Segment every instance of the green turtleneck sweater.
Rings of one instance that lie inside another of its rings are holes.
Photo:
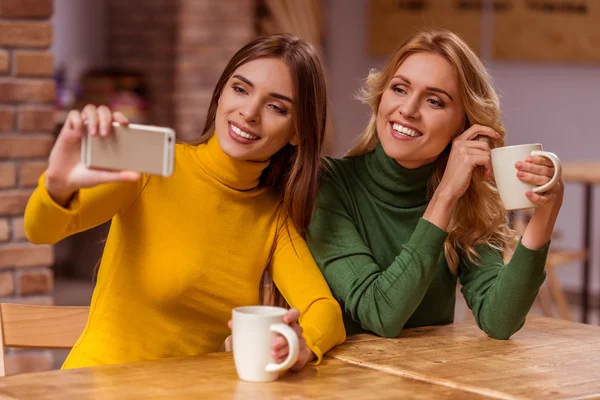
[[[480,256],[477,266],[461,258],[457,276],[451,272],[445,259],[443,246],[448,233],[422,218],[428,204],[427,182],[433,171],[434,164],[407,170],[387,156],[380,144],[374,151],[358,157],[331,161],[331,167],[321,183],[317,205],[307,236],[309,247],[333,292],[345,312],[344,319],[347,334],[370,332],[386,337],[397,337],[403,328],[452,323],[454,319],[454,312],[457,277],[462,285],[462,292],[480,328],[493,338],[505,340],[521,328],[545,277],[545,263],[549,244],[539,251],[529,250],[520,241],[510,262],[504,266],[501,254],[486,245],[475,248]]]

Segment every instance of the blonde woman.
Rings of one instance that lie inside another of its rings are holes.
[[[485,68],[469,47],[456,35],[447,31],[423,31],[408,40],[391,58],[382,71],[370,73],[362,92],[362,98],[373,110],[372,116],[356,147],[343,160],[332,160],[321,185],[315,213],[307,234],[309,247],[344,312],[347,333],[370,332],[387,337],[397,337],[403,328],[453,322],[457,279],[461,281],[463,294],[480,328],[493,338],[506,339],[520,329],[545,277],[544,267],[551,235],[563,198],[563,182],[544,194],[526,193],[537,206],[522,238],[517,241],[507,222],[507,216],[496,191],[490,160],[490,149],[504,145],[505,130],[502,125],[498,99]],[[552,166],[544,159],[534,157],[515,164],[515,172],[521,180],[539,185],[547,182],[553,174]]]

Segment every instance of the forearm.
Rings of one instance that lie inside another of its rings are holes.
[[[68,236],[91,228],[109,220],[118,212],[136,199],[142,189],[142,182],[135,182],[104,184],[92,188],[78,190],[66,206],[58,203],[50,194],[46,186],[46,172],[38,180],[38,186],[29,200],[25,213],[25,229],[28,239],[35,244],[53,244]]]
[[[521,240],[523,245],[530,250],[538,250],[542,248],[550,241],[558,215],[559,209],[554,210],[540,209],[536,209],[526,228]]]
[[[342,320],[342,313],[339,305],[332,296],[316,300],[301,317],[300,324],[303,329],[303,334],[308,346],[314,355],[316,363],[319,363],[325,353],[335,346],[344,342],[346,335]]]
[[[398,335],[423,299],[435,275],[435,271],[443,252],[443,247],[447,234],[436,226],[425,220],[421,220],[408,243],[404,245],[402,250],[390,266],[383,273],[375,266],[371,268],[363,268],[357,267],[356,270],[367,270],[362,276],[346,276],[342,275],[336,278],[331,271],[326,275],[335,292],[337,287],[339,292],[338,297],[344,298],[344,307],[354,320],[359,322],[363,328],[385,337],[394,337]],[[362,261],[357,257],[352,264],[358,264]],[[345,287],[343,282],[354,282]],[[346,275],[352,272],[345,272]]]
[[[482,259],[482,265],[471,267],[470,276],[463,280],[463,293],[472,310],[478,324],[482,330],[492,337],[498,339],[507,339],[521,328],[530,309],[545,278],[545,265],[548,247],[535,251],[528,249],[521,243],[517,247],[515,252],[509,263],[504,266],[495,265],[489,265],[488,260]]]

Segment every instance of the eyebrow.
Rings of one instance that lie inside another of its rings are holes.
[[[427,92],[428,91],[440,93],[446,95],[452,102],[453,100],[452,96],[447,92],[442,89],[434,87],[426,87]],[[392,78],[397,78],[401,79],[410,85],[411,84],[410,80],[405,77],[401,75],[396,75]]]
[[[293,103],[292,99],[284,95],[277,93],[271,92],[273,93],[269,93],[270,96],[281,100],[287,101],[292,104],[294,104]],[[240,75],[233,75],[233,79],[234,78],[238,79],[245,83],[250,87],[254,87],[254,85],[251,81],[244,77]]]

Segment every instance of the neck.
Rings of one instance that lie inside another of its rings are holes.
[[[269,164],[271,160],[261,161],[252,161],[235,159],[224,152],[219,143],[217,136],[213,133],[212,137],[208,141],[197,146],[197,154],[199,162],[204,166],[208,173],[225,186],[235,190],[246,191],[256,188],[259,184],[261,176],[264,170]]]
[[[429,201],[428,192],[428,184],[436,165],[435,162],[413,168],[408,168],[400,164],[386,154],[380,143],[372,152],[368,153],[361,157],[362,166],[359,170],[359,174],[363,183],[368,187],[370,192],[382,201],[386,203],[397,207],[408,208],[420,206],[425,204]]]

